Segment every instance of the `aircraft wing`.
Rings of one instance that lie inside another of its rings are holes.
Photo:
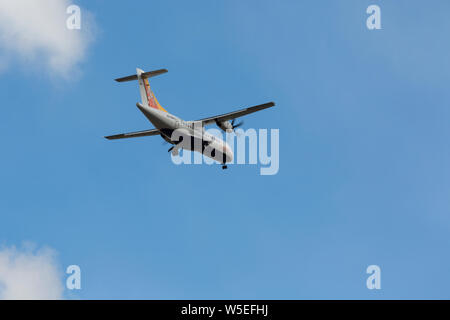
[[[242,116],[262,110],[268,108],[275,106],[275,102],[270,102],[263,104],[259,105],[250,107],[224,114],[198,120],[195,122],[202,122],[202,125],[205,125],[217,122],[226,121],[234,119]]]
[[[105,138],[111,140],[129,138],[140,137],[147,136],[151,136],[160,134],[159,130],[157,129],[150,129],[152,130],[147,130],[134,132],[118,134],[109,136],[105,136]]]

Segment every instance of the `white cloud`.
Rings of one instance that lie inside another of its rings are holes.
[[[71,30],[67,28],[66,22],[70,15],[66,13],[67,7],[72,4],[70,0],[0,0],[0,65],[9,64],[13,62],[19,62],[27,67],[36,66],[43,67],[48,70],[51,74],[68,78],[85,56],[88,46],[93,39],[93,30],[94,26],[92,16],[86,9],[81,8],[81,30]]]
[[[55,260],[55,252],[49,248],[45,248],[38,251],[34,250],[32,246],[28,245],[20,250],[14,247],[0,249],[0,299],[63,299],[63,274]]]

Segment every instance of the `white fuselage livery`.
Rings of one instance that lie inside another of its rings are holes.
[[[228,144],[221,139],[207,132],[201,124],[198,124],[194,121],[185,121],[172,114],[137,103],[137,106],[146,117],[160,132],[162,137],[168,142],[174,145],[173,149],[171,150],[173,155],[178,155],[179,149],[182,149],[199,152],[210,158],[215,160],[223,164],[228,163],[233,161],[233,152]]]

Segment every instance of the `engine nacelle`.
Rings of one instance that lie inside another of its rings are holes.
[[[224,131],[230,133],[233,131],[233,127],[231,123],[228,121],[216,121],[217,126]]]

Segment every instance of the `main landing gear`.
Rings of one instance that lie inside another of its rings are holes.
[[[227,169],[227,165],[223,164],[222,167],[223,170]]]
[[[173,146],[168,150],[168,152],[172,152],[173,157],[174,156],[178,156],[179,155],[179,151],[180,147],[177,145]]]

